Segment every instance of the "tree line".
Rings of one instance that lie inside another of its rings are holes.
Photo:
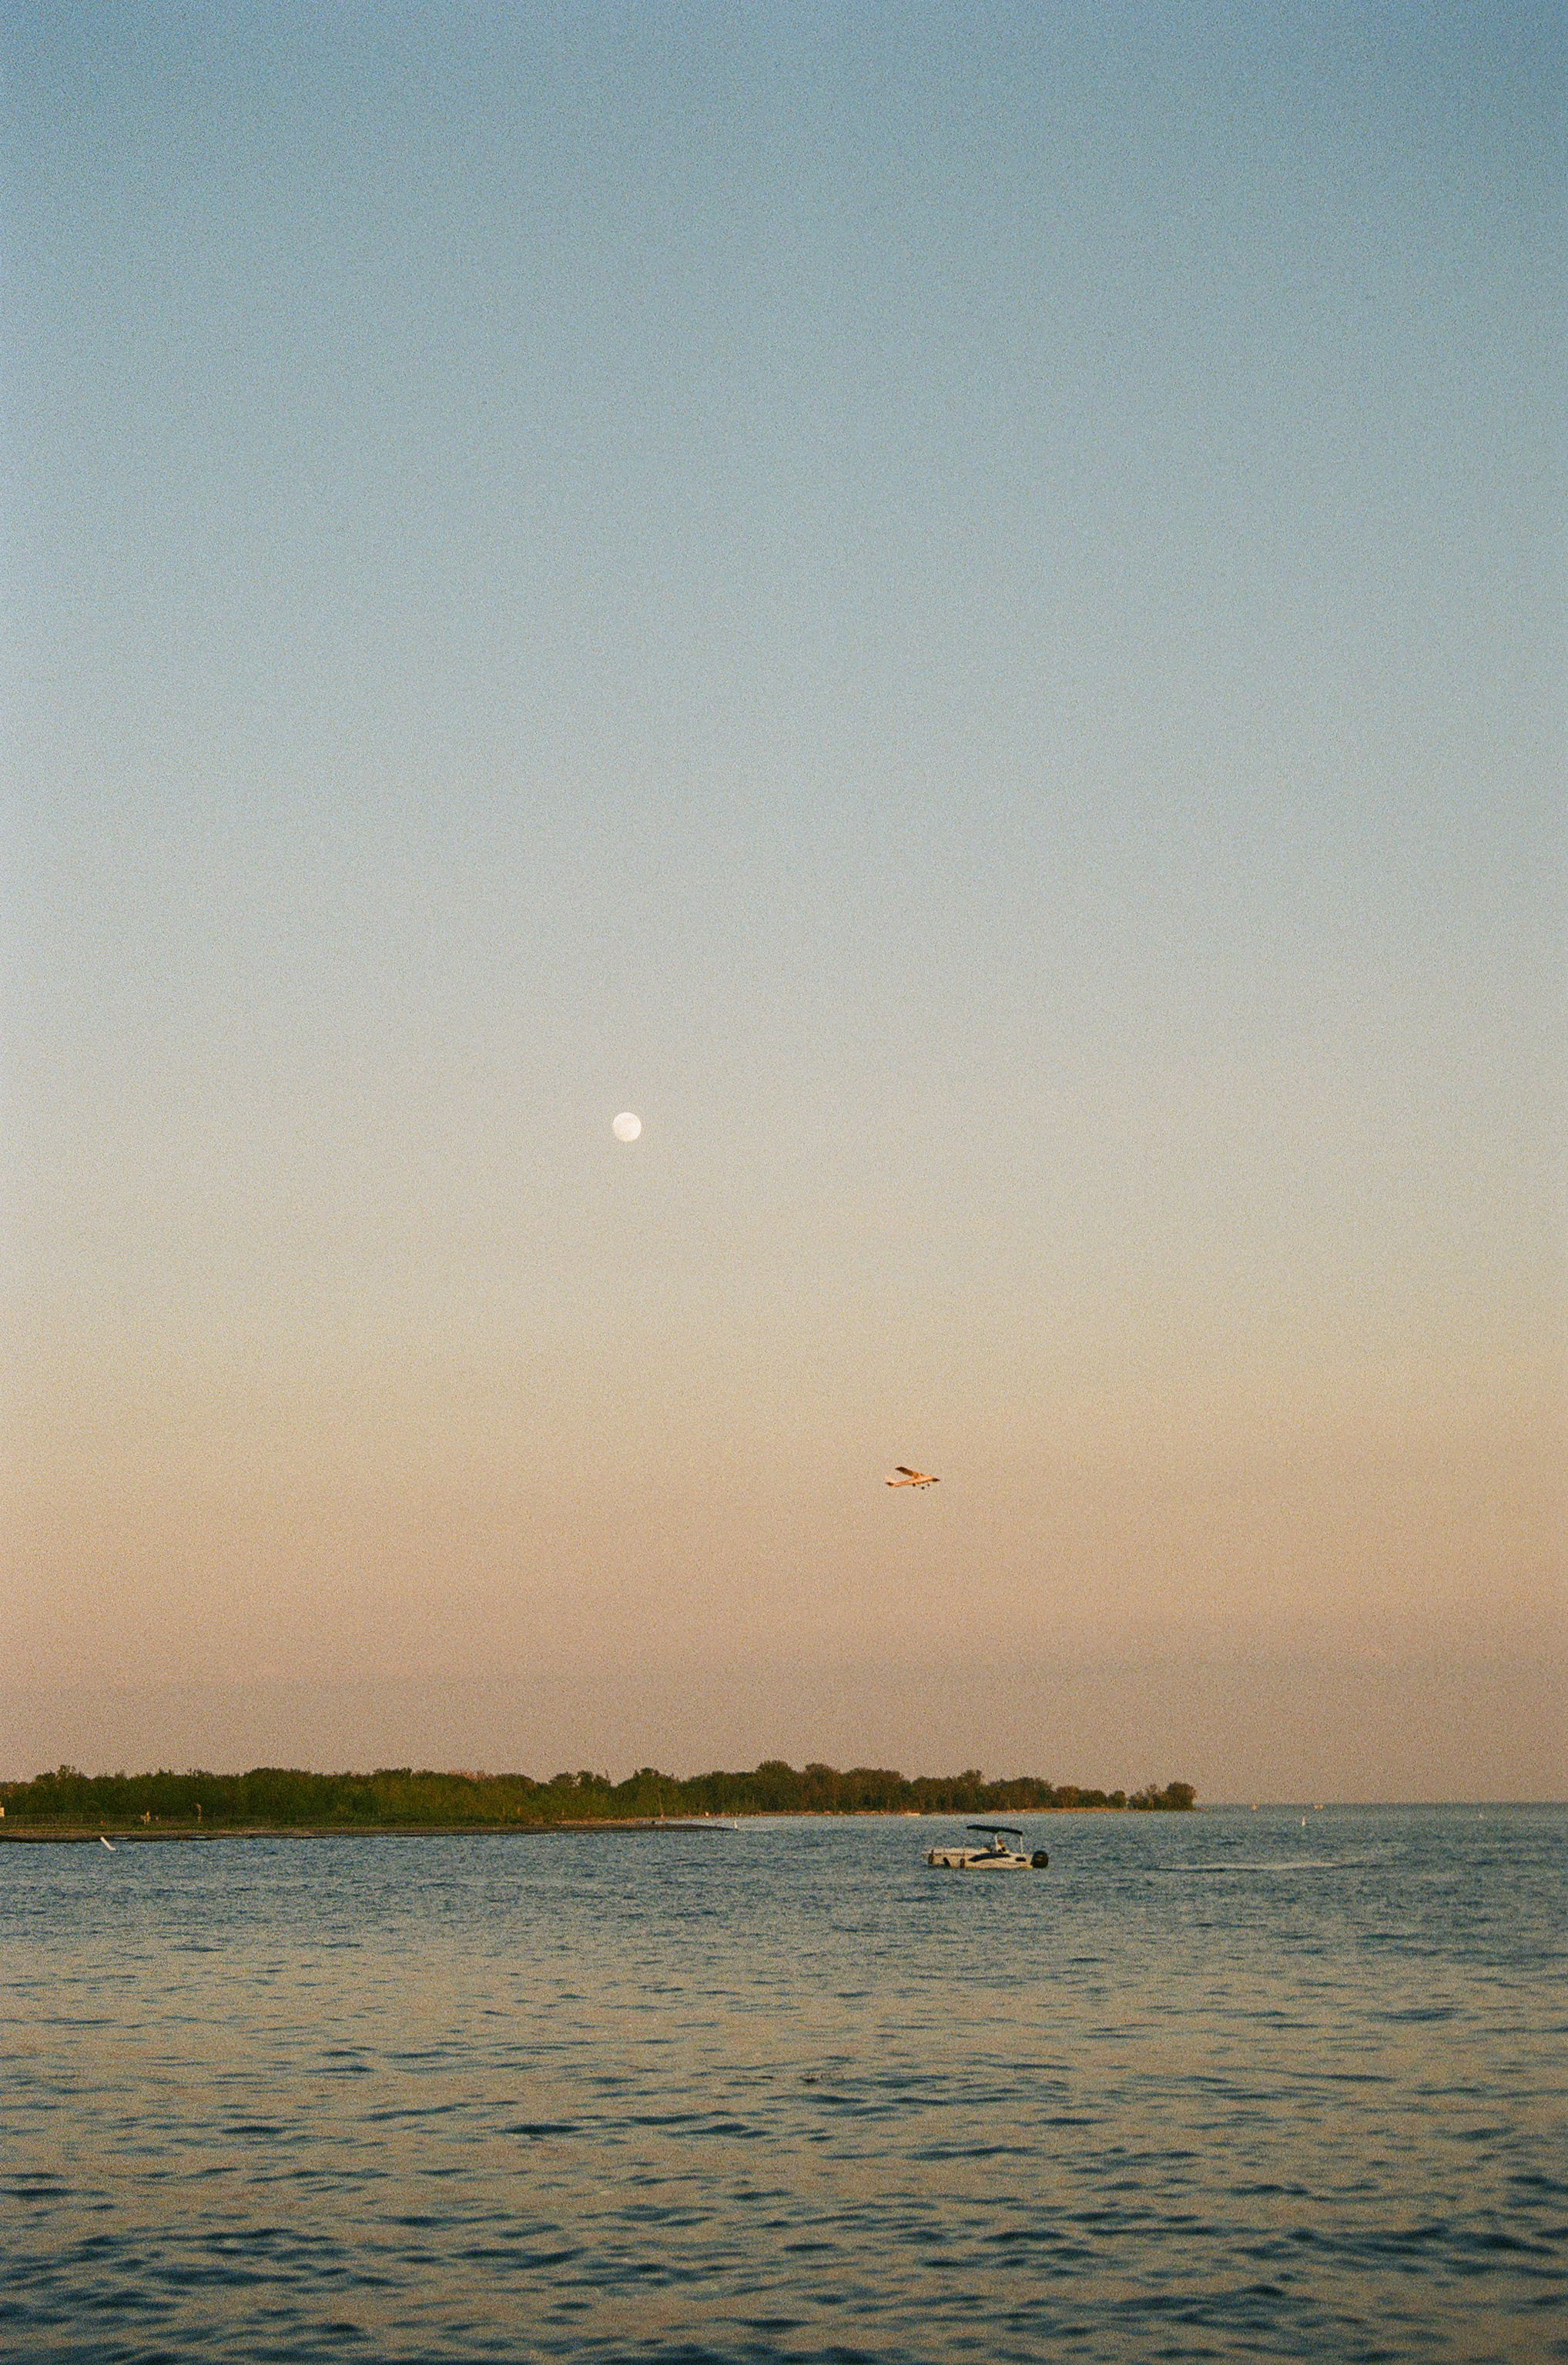
[[[1182,1811],[1194,1807],[1195,1788],[1186,1782],[1149,1783],[1132,1794],[1024,1777],[987,1782],[980,1771],[908,1778],[894,1770],[809,1765],[800,1771],[773,1759],[750,1771],[677,1777],[646,1766],[618,1784],[596,1771],[561,1772],[542,1782],[526,1776],[389,1768],[365,1774],[324,1774],[266,1766],[231,1777],[195,1771],[88,1776],[67,1765],[26,1782],[0,1784],[0,1805],[9,1824],[174,1824],[212,1828],[439,1828],[534,1826],[678,1817],[779,1813],[950,1812],[969,1815],[1083,1809]]]

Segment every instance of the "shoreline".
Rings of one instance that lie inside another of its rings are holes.
[[[419,1837],[530,1838],[609,1833],[622,1836],[736,1834],[745,1823],[770,1820],[854,1821],[869,1819],[951,1821],[964,1814],[960,1810],[745,1810],[710,1817],[588,1818],[544,1822],[508,1821],[404,1821],[317,1823],[140,1822],[8,1822],[0,1817],[0,1844],[89,1844],[105,1839],[113,1845],[267,1838],[330,1839],[398,1836]],[[1088,1806],[1014,1810],[1036,1816],[1117,1813],[1112,1807]]]
[[[725,1820],[607,1819],[544,1823],[386,1823],[207,1825],[197,1823],[160,1825],[74,1824],[0,1826],[0,1844],[90,1844],[106,1839],[117,1849],[122,1843],[140,1844],[265,1838],[328,1839],[397,1836],[424,1837],[524,1838],[579,1835],[602,1832],[622,1835],[734,1833],[737,1825]]]

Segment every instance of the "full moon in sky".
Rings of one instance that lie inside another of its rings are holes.
[[[617,1139],[622,1143],[628,1144],[637,1139],[642,1130],[642,1123],[639,1116],[630,1112],[623,1112],[613,1118],[612,1130]]]

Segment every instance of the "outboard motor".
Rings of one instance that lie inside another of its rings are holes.
[[[1037,1849],[1032,1854],[1031,1862],[1033,1867],[1038,1869],[1046,1868],[1048,1865],[1049,1860],[1047,1852],[1043,1849]]]

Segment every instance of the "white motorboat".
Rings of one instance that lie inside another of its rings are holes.
[[[934,1867],[962,1870],[983,1869],[1043,1869],[1048,1865],[1048,1855],[1043,1848],[1024,1854],[1006,1845],[1007,1841],[1024,1841],[1024,1832],[1016,1827],[970,1823],[965,1828],[986,1838],[986,1845],[958,1844],[930,1848],[925,1861]]]

